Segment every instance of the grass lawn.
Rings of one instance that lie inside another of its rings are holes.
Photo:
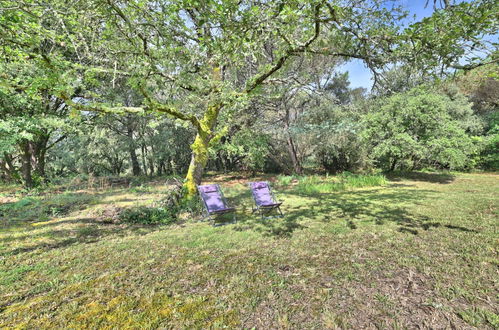
[[[236,327],[267,329],[272,328],[402,328],[419,326],[425,328],[499,328],[498,243],[499,176],[492,174],[416,174],[392,177],[382,186],[360,188],[324,193],[298,189],[292,184],[274,187],[284,204],[285,218],[262,221],[250,215],[252,201],[243,179],[218,176],[210,178],[223,184],[225,193],[233,205],[239,206],[238,223],[215,227],[203,222],[188,222],[167,226],[139,226],[101,221],[112,216],[114,208],[149,204],[160,197],[167,187],[158,183],[135,189],[119,188],[102,191],[85,190],[21,198],[3,193],[0,219],[0,327],[39,328],[71,327],[76,328],[169,327],[179,328]]]

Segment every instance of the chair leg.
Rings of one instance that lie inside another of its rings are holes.
[[[232,212],[232,221],[228,222],[222,222],[218,223],[216,222],[217,216],[217,215],[212,215],[210,218],[211,222],[212,222],[211,225],[215,227],[224,225],[228,223],[232,223],[232,224],[237,222],[236,216],[235,212]],[[218,215],[219,217],[220,216],[228,213],[224,213]]]
[[[262,218],[262,220],[276,217],[282,217],[284,216],[280,208],[280,206],[277,206],[272,208],[266,209],[262,209],[260,210]],[[269,215],[273,210],[276,210],[278,214],[275,216],[269,216],[265,218],[265,215]]]
[[[210,217],[209,211],[208,213],[207,210],[203,210],[202,214],[203,214],[201,221],[202,222],[206,221],[210,221],[211,220]]]
[[[283,217],[284,216],[280,208],[280,206],[278,206],[277,209],[281,217]]]

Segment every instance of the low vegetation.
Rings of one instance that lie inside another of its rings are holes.
[[[332,184],[343,182],[361,182],[361,188],[351,186],[329,192],[315,188],[299,189],[300,185],[307,187],[320,187],[319,177],[261,177],[271,181],[280,199],[284,201],[284,217],[262,221],[251,215],[252,199],[245,183],[250,179],[236,175],[210,176],[208,180],[222,184],[231,204],[238,206],[237,223],[215,227],[188,217],[167,225],[143,225],[103,220],[117,210],[154,206],[168,188],[164,181],[144,183],[141,191],[133,188],[86,189],[69,193],[46,192],[40,196],[22,197],[9,190],[1,194],[3,200],[0,233],[0,327],[35,328],[80,327],[136,327],[355,328],[368,327],[409,328],[419,326],[430,328],[497,328],[499,324],[497,304],[497,225],[499,201],[496,192],[499,180],[495,174],[393,173],[386,179],[346,175],[321,178]],[[52,214],[48,210],[55,205],[65,210]],[[36,205],[37,213],[22,205]]]
[[[278,183],[284,186],[292,184],[297,192],[307,194],[327,193],[346,190],[354,188],[358,188],[372,186],[379,186],[384,184],[387,182],[385,176],[380,174],[374,175],[353,174],[348,172],[344,172],[336,176],[321,176],[317,175],[309,176],[278,176],[277,179]]]

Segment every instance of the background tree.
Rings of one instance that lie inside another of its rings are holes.
[[[186,186],[191,197],[195,192],[195,184],[200,182],[203,170],[208,160],[209,149],[227,132],[219,123],[223,116],[229,122],[236,109],[250,98],[262,92],[264,83],[286,72],[291,59],[307,54],[319,54],[339,58],[358,58],[364,60],[377,79],[380,71],[390,63],[398,61],[412,63],[422,70],[437,74],[452,66],[457,67],[468,49],[487,51],[488,43],[477,38],[493,31],[497,24],[495,2],[487,0],[453,5],[436,11],[433,16],[403,30],[396,24],[407,16],[399,7],[388,8],[383,1],[293,1],[264,3],[249,1],[204,1],[182,0],[170,2],[97,0],[86,2],[38,1],[6,1],[2,11],[2,38],[6,46],[0,51],[7,61],[30,62],[45,69],[44,79],[53,85],[51,93],[57,96],[74,109],[115,113],[152,111],[166,114],[190,123],[197,133],[192,149],[192,160],[187,176]],[[119,76],[144,97],[141,106],[131,106],[105,98],[101,92],[103,83],[112,88]],[[21,81],[8,79],[5,85],[23,89],[28,87]],[[469,58],[468,67],[479,65],[480,60]]]
[[[372,155],[380,164],[384,168],[392,171],[396,169],[420,169],[426,166],[441,168],[460,169],[466,168],[469,158],[476,150],[472,136],[478,134],[481,129],[481,122],[473,113],[471,106],[463,96],[458,96],[453,99],[445,95],[432,92],[426,88],[417,88],[407,92],[394,95],[385,100],[377,102],[374,109],[364,119],[365,130],[363,134],[372,147]]]
[[[0,148],[0,169],[4,178],[13,181],[22,181],[26,188],[30,188],[47,179],[46,170],[46,157],[49,150],[66,138],[68,134],[76,123],[68,117],[68,108],[66,104],[49,92],[49,88],[43,80],[39,80],[38,68],[31,65],[19,65],[7,63],[0,63],[3,76],[13,80],[18,80],[30,86],[36,85],[36,88],[9,90],[0,89],[0,135],[1,139]]]

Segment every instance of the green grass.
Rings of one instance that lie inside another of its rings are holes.
[[[359,174],[354,174],[347,172],[343,172],[342,174],[335,176],[321,176],[317,175],[307,176],[278,176],[276,182],[281,186],[285,186],[294,185],[294,190],[300,193],[312,195],[342,191],[357,188],[379,186],[386,184],[387,180],[384,175],[378,174],[365,175]]]
[[[327,177],[330,183],[348,182],[346,189],[314,192],[298,190],[300,177],[285,184],[276,182],[274,188],[283,202],[285,217],[262,221],[251,215],[252,200],[243,178],[211,177],[214,182],[221,183],[230,202],[238,207],[238,223],[216,227],[192,221],[166,226],[143,226],[101,222],[99,217],[111,209],[153,204],[167,187],[157,184],[138,190],[123,189],[75,192],[66,196],[54,193],[10,202],[2,206],[0,234],[0,327],[39,328],[120,328],[124,327],[213,328],[227,327],[262,328],[429,328],[498,328],[497,267],[498,198],[499,176],[492,174],[399,173],[381,181],[344,177]],[[46,211],[48,205],[63,206],[65,211],[50,216],[44,211],[30,211],[33,204]],[[321,184],[322,178],[301,179],[310,186]]]

